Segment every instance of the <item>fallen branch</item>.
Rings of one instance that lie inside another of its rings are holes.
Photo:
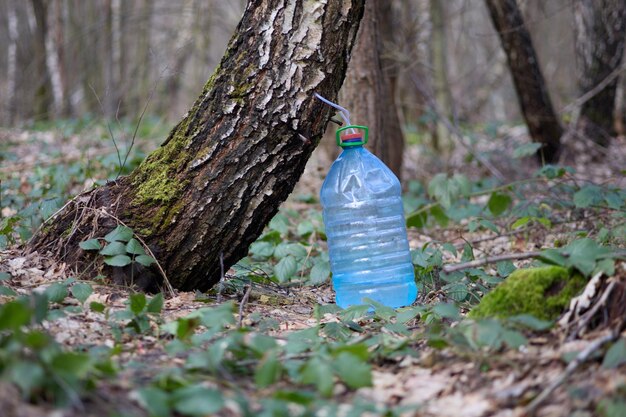
[[[525,409],[525,414],[532,416],[537,409],[547,398],[553,391],[566,381],[569,376],[594,353],[608,343],[613,341],[618,338],[620,332],[612,331],[610,333],[592,341],[587,347],[578,354],[574,360],[570,362],[563,373],[558,377],[531,402]]]
[[[569,341],[573,340],[580,334],[585,330],[589,322],[596,314],[600,308],[606,305],[608,298],[612,292],[616,284],[616,280],[612,279],[602,294],[600,298],[582,317],[575,331],[571,333],[567,340]]]
[[[514,260],[521,260],[526,259],[535,258],[540,256],[541,252],[537,251],[530,251],[532,252],[517,253],[500,255],[487,257],[467,262],[456,264],[443,266],[442,271],[445,273],[449,273],[465,269],[479,267],[487,264],[496,263],[501,261]]]

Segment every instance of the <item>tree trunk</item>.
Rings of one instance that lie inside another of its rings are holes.
[[[55,48],[58,65],[59,78],[61,94],[61,99],[59,113],[62,117],[69,117],[71,113],[71,108],[69,82],[68,78],[66,61],[65,30],[65,23],[64,14],[65,2],[62,0],[55,0],[54,17],[55,21],[54,30],[54,38]]]
[[[449,88],[448,74],[447,47],[447,40],[445,22],[445,11],[443,2],[439,0],[430,0],[430,11],[432,23],[431,45],[431,51],[435,100],[439,109],[438,113],[442,116],[447,118],[452,115],[451,104],[452,100]],[[433,147],[437,153],[447,156],[451,153],[453,145],[448,130],[443,122],[438,118],[435,129],[433,131]]]
[[[404,145],[404,140],[397,113],[393,88],[392,77],[388,70],[388,63],[382,55],[384,35],[391,36],[391,32],[386,34],[381,30],[384,24],[390,30],[391,10],[389,2],[367,1],[363,18],[344,85],[339,96],[339,103],[351,111],[351,121],[355,124],[363,124],[369,127],[369,142],[367,147],[376,155],[400,178]]]
[[[34,60],[39,77],[38,84],[35,91],[35,99],[34,106],[35,120],[49,120],[51,108],[53,101],[53,95],[51,80],[47,64],[46,42],[48,29],[47,22],[47,0],[32,0],[33,9],[36,23],[36,29],[34,49]]]
[[[579,87],[582,94],[586,93],[594,88],[618,69],[622,61],[626,31],[626,2],[622,0],[576,0],[574,9],[576,23],[575,28],[576,38],[577,73]],[[617,77],[596,94],[584,103],[580,110],[579,126],[584,135],[602,146],[608,146],[611,137],[615,135],[614,120],[615,98],[618,81]]]
[[[121,220],[150,246],[174,288],[207,290],[220,279],[220,256],[227,268],[247,254],[248,245],[255,240],[289,194],[300,176],[311,153],[318,144],[330,114],[330,108],[313,97],[314,91],[334,100],[344,77],[351,49],[364,8],[364,0],[305,1],[255,0],[250,2],[217,70],[209,80],[192,108],[171,132],[165,142],[130,175],[77,197],[43,227],[28,244],[31,249],[42,251],[50,250],[55,257],[82,268],[95,261],[78,248],[78,243],[89,237],[102,237]],[[151,290],[159,284],[156,275],[140,268],[131,270],[112,267],[113,279],[119,282],[132,275],[140,288]]]
[[[543,145],[538,154],[541,161],[552,162],[557,160],[560,150],[560,139],[563,133],[563,129],[553,108],[532,42],[516,0],[485,0],[493,23],[499,35],[502,46],[505,52],[517,94],[522,113],[533,141]]]

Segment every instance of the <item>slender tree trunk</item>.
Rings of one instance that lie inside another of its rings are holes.
[[[521,109],[533,141],[543,145],[538,154],[541,161],[550,162],[557,160],[560,150],[560,139],[563,133],[563,129],[553,108],[539,64],[531,38],[518,6],[516,0],[485,0],[490,13],[491,19],[499,35],[502,46],[506,54],[509,67],[514,83]]]
[[[67,72],[65,42],[65,25],[64,12],[65,4],[64,0],[55,0],[54,17],[55,21],[54,30],[54,40],[61,93],[61,99],[59,113],[62,117],[67,117],[71,114],[70,96],[68,76]]]
[[[35,93],[34,111],[36,120],[49,120],[51,113],[51,109],[53,101],[53,95],[52,86],[47,64],[46,42],[48,29],[47,22],[47,0],[32,0],[32,4],[37,27],[36,28],[34,51],[34,60],[36,64],[38,79],[38,84]]]
[[[314,91],[335,100],[344,77],[351,49],[364,8],[363,0],[303,1],[264,0],[250,2],[219,66],[188,113],[171,132],[167,140],[130,175],[77,197],[35,235],[29,244],[31,249],[47,252],[72,264],[84,267],[99,258],[91,258],[78,248],[78,243],[88,237],[103,236],[121,220],[146,241],[167,273],[172,286],[185,290],[206,290],[220,280],[220,256],[227,268],[246,255],[249,244],[255,240],[289,194],[300,176],[311,153],[318,144],[330,114],[329,107],[313,97]],[[152,289],[159,283],[149,271],[138,269],[132,272],[136,284],[145,289]],[[129,270],[113,268],[114,280],[121,281],[132,274]]]
[[[368,1],[365,7],[365,11],[344,85],[339,96],[340,103],[351,111],[351,122],[355,124],[364,124],[369,126],[369,142],[368,147],[400,178],[401,171],[404,141],[397,113],[394,96],[392,78],[382,65],[386,62],[382,56],[383,46],[383,35],[380,27],[384,20],[391,19],[391,11],[388,2]]]
[[[431,51],[435,100],[439,108],[439,113],[444,117],[450,117],[451,113],[451,96],[449,88],[448,74],[447,47],[447,40],[445,24],[445,11],[443,3],[439,0],[430,0],[430,9],[432,22]],[[445,124],[439,119],[433,132],[433,148],[437,151],[445,155],[450,153],[452,149],[452,144]]]
[[[578,83],[582,94],[592,90],[621,66],[624,49],[624,43],[626,35],[626,0],[576,0],[574,9],[576,22],[575,29],[576,35],[575,40],[576,47]],[[616,89],[618,85],[618,79],[616,78],[583,104],[580,110],[579,126],[584,135],[601,145],[606,146],[610,143],[610,138],[616,134],[614,126],[614,116]]]
[[[15,119],[16,99],[17,93],[16,89],[17,81],[17,49],[18,27],[18,18],[13,4],[9,4],[7,8],[6,22],[9,36],[9,44],[7,50],[7,96],[5,104],[7,106],[8,124],[12,125]]]
[[[113,51],[113,13],[112,0],[104,0],[102,3],[104,23],[103,32],[103,48],[102,55],[104,79],[104,95],[102,99],[105,117],[114,118],[117,105],[117,89],[115,84],[114,69],[115,63]]]

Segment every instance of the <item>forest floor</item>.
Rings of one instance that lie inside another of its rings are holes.
[[[523,416],[618,416],[625,408],[626,375],[623,364],[616,368],[602,366],[604,346],[594,349],[589,360],[572,366],[571,357],[584,351],[609,333],[610,329],[601,325],[572,340],[567,340],[568,329],[557,326],[543,332],[524,332],[528,342],[516,349],[505,348],[465,350],[434,345],[425,337],[413,337],[425,329],[424,322],[416,318],[406,323],[409,333],[401,336],[406,348],[402,354],[372,361],[372,386],[351,389],[340,383],[335,384],[331,398],[339,404],[371,403],[405,416]],[[98,380],[96,389],[71,404],[69,408],[58,409],[44,399],[25,400],[15,385],[0,381],[0,415],[21,417],[50,416],[147,416],[136,391],[155,378],[163,369],[184,368],[187,358],[183,352],[172,353],[167,344],[172,338],[160,329],[162,324],[172,322],[202,308],[230,301],[236,306],[235,325],[285,341],[291,332],[341,320],[336,313],[316,314],[316,306],[333,303],[334,297],[329,281],[315,285],[261,283],[208,294],[178,292],[166,298],[161,313],[150,321],[149,330],[141,333],[118,332],[112,323],[115,313],[127,310],[132,289],[108,285],[97,277],[89,278],[47,258],[45,254],[25,254],[17,244],[0,251],[0,272],[8,273],[2,284],[21,296],[44,291],[52,284],[65,282],[73,276],[75,282],[88,282],[93,291],[83,302],[68,296],[52,308],[65,311],[61,317],[44,322],[43,327],[65,348],[81,351],[96,346],[118,349],[115,361],[119,370],[115,378]],[[476,258],[534,251],[555,246],[555,242],[569,239],[577,232],[611,227],[616,221],[606,211],[590,216],[568,217],[568,221],[556,222],[549,228],[536,226],[496,233],[487,229],[467,230],[467,222],[409,230],[410,247],[417,250],[427,244],[446,242],[459,249],[458,254],[443,252],[443,264],[460,263],[463,245],[470,243]],[[67,166],[68,161],[89,161],[93,155],[112,155],[110,143],[89,148],[92,156],[86,155],[81,136],[4,130],[3,138],[11,138],[13,161],[4,160],[0,173],[10,179],[19,179],[19,193],[27,195],[50,179],[44,175],[37,184],[28,175],[38,169]],[[572,152],[563,164],[575,167],[579,180],[602,184],[610,182],[621,188],[626,188],[623,163],[626,159],[626,140],[621,137],[599,163],[589,158],[590,152]],[[329,161],[319,154],[311,162],[292,196],[283,206],[306,218],[312,210],[319,211],[319,204],[307,196],[316,196]],[[464,172],[471,179],[487,174],[474,165],[463,163],[464,152],[454,153],[447,164],[424,162],[416,147],[409,149],[404,177],[425,181],[438,171]],[[252,407],[273,392],[270,388],[259,388],[251,376],[235,376],[230,380],[209,377],[205,383],[226,393],[236,392],[249,397]],[[531,177],[538,166],[528,158],[494,160],[509,181]],[[418,304],[427,306],[449,301],[449,296],[437,285],[420,292]],[[478,142],[485,149],[517,146],[525,140],[524,132],[511,129],[498,144]],[[224,407],[213,415],[226,416],[245,415],[240,405],[227,394]],[[626,264],[618,260],[613,280],[626,283]],[[365,315],[355,320],[366,331],[375,319]],[[106,314],[85,307],[94,304],[106,306]],[[528,265],[532,260],[513,260],[516,267]],[[548,396],[535,408],[533,401],[543,393]],[[94,166],[94,173],[105,169],[101,159]],[[225,280],[235,280],[235,270],[226,272]],[[485,265],[484,272],[496,274],[494,265]],[[3,217],[13,215],[9,206],[3,206]],[[12,300],[13,296],[1,295],[0,303]],[[45,148],[60,150],[55,156],[45,152]],[[89,180],[74,187],[91,186]],[[323,239],[315,243],[324,249]],[[346,408],[341,415],[350,415]],[[284,388],[287,382],[277,383]]]

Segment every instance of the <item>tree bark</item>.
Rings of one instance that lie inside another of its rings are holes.
[[[552,162],[557,160],[560,150],[560,139],[563,133],[563,129],[553,108],[532,41],[516,0],[485,0],[494,26],[499,35],[502,46],[506,54],[509,67],[514,83],[522,113],[533,141],[543,145],[538,154],[541,161]]]
[[[384,56],[384,39],[390,40],[392,24],[391,5],[385,1],[367,1],[364,14],[344,85],[339,96],[339,102],[351,111],[351,123],[368,125],[370,138],[367,147],[377,156],[401,179],[401,174],[404,140],[397,112],[394,88],[395,84],[390,63]],[[384,25],[388,29],[386,33],[382,30]]]
[[[206,290],[220,280],[220,256],[227,268],[247,254],[248,245],[255,240],[289,194],[300,176],[311,153],[318,144],[330,114],[330,108],[313,97],[314,91],[334,100],[344,77],[351,49],[364,8],[364,0],[305,1],[301,0],[252,0],[248,5],[235,33],[219,66],[188,113],[171,132],[165,142],[130,175],[78,196],[40,230],[29,243],[30,250],[50,251],[51,255],[82,268],[96,261],[78,248],[78,243],[89,237],[102,237],[120,221],[132,228],[150,247],[174,287],[184,290]],[[140,288],[152,290],[159,284],[155,274],[140,268],[132,271],[113,268],[114,281],[123,281],[131,274]]]
[[[579,87],[582,95],[594,88],[619,67],[622,61],[626,31],[626,2],[622,0],[576,0],[574,10],[576,23],[575,28],[576,35],[575,39],[577,62],[577,74]],[[585,136],[603,146],[608,146],[611,138],[616,134],[614,126],[614,114],[616,90],[619,80],[616,78],[581,106],[579,122],[579,127]]]
[[[35,91],[34,114],[35,120],[48,120],[50,117],[50,113],[53,101],[53,96],[51,80],[47,64],[46,42],[48,29],[47,20],[47,0],[32,0],[32,4],[36,23],[36,28],[34,50],[34,59],[39,77],[38,84]]]

